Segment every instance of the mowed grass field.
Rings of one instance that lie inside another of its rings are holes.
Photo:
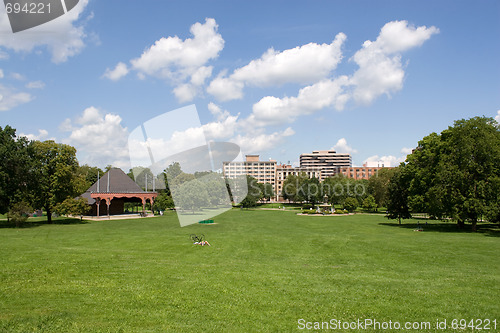
[[[293,211],[267,211],[235,209],[215,218],[216,225],[194,225],[181,228],[174,213],[156,218],[79,223],[44,225],[22,228],[0,228],[0,332],[298,332],[298,319],[310,322],[336,320],[353,321],[371,318],[380,321],[428,321],[460,319],[500,319],[500,240],[497,230],[482,233],[456,232],[454,225],[427,225],[422,232],[414,232],[416,220],[404,221],[405,227],[377,215],[334,216],[330,217],[298,216]],[[193,245],[189,237],[192,233],[205,235],[212,247]],[[425,332],[444,332],[432,329]]]

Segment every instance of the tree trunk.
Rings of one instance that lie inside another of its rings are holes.
[[[398,217],[398,222],[400,226],[401,224],[401,217]]]
[[[477,220],[474,219],[472,222],[472,231],[476,232],[477,230]]]
[[[463,220],[459,219],[457,221],[457,225],[459,229],[464,229],[465,225],[465,222]]]
[[[47,220],[48,224],[52,224],[52,215],[51,211],[49,207],[46,207],[47,216]]]

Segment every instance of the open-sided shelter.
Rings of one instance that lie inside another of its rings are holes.
[[[158,193],[145,191],[126,174],[120,168],[112,168],[107,172],[82,195],[81,197],[86,198],[88,202],[92,207],[92,216],[115,215],[124,213],[124,206],[125,202],[137,202],[142,203],[144,213],[147,200],[153,205]]]

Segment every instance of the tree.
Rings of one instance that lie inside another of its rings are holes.
[[[224,177],[220,174],[215,172],[196,172],[197,178],[205,187],[209,196],[209,203],[212,208],[222,205],[226,206],[230,205],[230,199]]]
[[[404,173],[404,165],[397,168],[389,182],[388,189],[387,212],[387,218],[392,219],[398,219],[398,223],[401,224],[401,219],[406,219],[411,218],[411,216],[408,205],[408,188],[409,182],[407,178]]]
[[[363,208],[369,211],[375,211],[377,208],[377,204],[374,197],[371,195],[369,195],[363,200],[362,205]]]
[[[329,203],[333,205],[340,204],[344,201],[347,196],[347,188],[346,184],[347,180],[343,175],[339,174],[334,176],[326,178],[322,184],[322,190],[323,194],[327,196]]]
[[[272,184],[268,183],[263,183],[265,184],[259,183],[259,185],[262,195],[262,199],[268,201],[274,196],[274,192]]]
[[[86,190],[92,185],[97,182],[98,178],[103,176],[104,172],[103,170],[97,167],[92,167],[87,164],[78,167],[77,172],[77,174],[81,175],[84,179],[85,183],[85,187],[83,191],[82,192]]]
[[[135,174],[134,180],[141,188],[145,189],[152,190],[153,186],[153,180],[154,176],[152,172],[149,168],[142,168],[139,170],[134,170],[134,176]]]
[[[321,202],[323,198],[323,194],[321,184],[317,178],[314,177],[309,179],[307,178],[302,181],[299,188],[298,195],[300,201],[305,201],[309,203],[314,207],[316,203]]]
[[[174,202],[171,196],[165,193],[162,193],[158,195],[154,201],[154,204],[152,208],[154,210],[161,210],[163,211],[167,209],[171,209],[175,207]]]
[[[16,227],[20,227],[28,218],[28,214],[32,212],[34,210],[25,202],[23,200],[12,205],[11,209],[9,210],[8,215],[9,220],[16,224]]]
[[[357,199],[353,197],[349,197],[344,200],[343,206],[348,212],[352,212],[356,210],[356,209],[359,205],[359,203]]]
[[[471,221],[473,230],[477,229],[477,221],[483,216],[494,218],[498,203],[498,196],[500,172],[500,131],[498,123],[493,118],[479,117],[455,121],[454,125],[443,131],[439,134],[433,133],[423,138],[414,153],[408,157],[405,168],[411,176],[411,180],[409,184],[408,202],[413,210],[420,210],[437,217],[446,216],[456,219],[458,227],[463,228],[466,221]]]
[[[382,168],[377,171],[377,173],[368,180],[368,193],[373,196],[378,207],[385,207],[387,204],[388,193],[387,190],[390,179],[394,172],[392,168]]]
[[[262,193],[260,189],[259,184],[255,178],[247,175],[247,185],[248,189],[246,197],[240,203],[241,207],[246,208],[253,207],[257,205],[257,201],[261,199],[262,195]]]
[[[297,175],[289,175],[283,183],[282,194],[285,200],[288,200],[294,202],[299,202],[304,200],[304,196],[301,196],[300,190],[308,178],[307,173],[302,172]]]
[[[16,130],[7,125],[3,130],[0,126],[0,215],[8,212],[14,203],[24,200],[30,202],[30,185],[33,181],[30,170],[31,169],[33,153],[33,144],[24,137],[16,138]]]
[[[55,211],[60,215],[64,215],[66,216],[70,215],[75,216],[80,216],[80,220],[82,220],[82,216],[87,214],[91,210],[91,206],[88,203],[87,199],[81,197],[77,198],[71,198],[69,197],[55,207]]]
[[[182,209],[191,210],[194,215],[195,210],[200,210],[204,207],[209,203],[209,197],[205,187],[203,183],[198,180],[194,179],[178,186],[173,190],[173,196],[175,199],[175,204],[179,206]]]
[[[55,143],[54,141],[50,140],[44,142],[34,141],[34,154],[33,173],[36,178],[36,184],[33,189],[33,198],[34,206],[44,208],[47,213],[47,217],[48,223],[52,223],[51,215],[57,204],[62,202],[68,197],[74,197],[78,195],[79,185],[76,175],[78,164],[76,157],[76,149],[68,145]]]

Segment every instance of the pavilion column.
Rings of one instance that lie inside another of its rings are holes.
[[[112,199],[113,198],[106,198],[107,210],[107,215],[109,218],[110,214],[110,210],[109,212],[110,208],[110,203]]]
[[[96,200],[97,210],[97,218],[99,218],[100,214],[100,206],[101,198],[99,197],[94,200]]]
[[[146,198],[144,197],[140,198],[142,199],[143,209],[143,215],[145,212]]]

